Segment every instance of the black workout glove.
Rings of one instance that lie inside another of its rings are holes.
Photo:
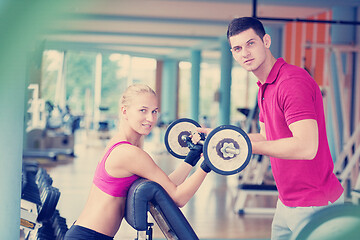
[[[197,144],[189,143],[188,146],[190,149],[190,150],[186,157],[184,161],[194,167],[196,165],[200,158],[203,151],[203,146],[199,144]]]
[[[211,170],[209,166],[204,162],[206,161],[203,161],[200,166],[202,170],[203,169],[206,173],[209,173]]]

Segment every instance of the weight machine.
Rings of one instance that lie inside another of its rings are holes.
[[[28,119],[26,129],[26,146],[23,152],[23,159],[45,159],[55,161],[61,156],[70,157],[74,157],[74,132],[80,120],[79,118],[71,115],[69,109],[63,110],[56,106],[55,106],[48,101],[46,102],[39,97],[39,84],[30,84],[28,89],[32,91],[32,96],[28,102],[27,115]]]

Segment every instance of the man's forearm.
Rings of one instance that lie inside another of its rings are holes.
[[[308,154],[307,147],[306,145],[302,144],[300,140],[291,136],[290,138],[286,138],[270,141],[264,140],[260,140],[260,138],[252,138],[252,146],[253,154],[267,155],[267,156],[284,159],[305,160],[312,160],[315,156]]]

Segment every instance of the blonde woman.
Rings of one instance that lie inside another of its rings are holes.
[[[120,101],[120,124],[118,133],[110,140],[105,150],[104,156],[98,164],[93,181],[88,200],[82,212],[77,220],[67,233],[64,239],[112,239],[117,232],[123,219],[127,192],[132,183],[140,177],[145,178],[160,184],[179,207],[184,206],[196,192],[210,170],[204,163],[188,178],[187,178],[192,168],[198,161],[202,152],[200,147],[192,149],[183,163],[182,163],[168,176],[160,169],[149,155],[141,147],[144,136],[148,135],[157,122],[158,106],[156,95],[154,91],[148,86],[141,84],[135,84],[127,88]]]

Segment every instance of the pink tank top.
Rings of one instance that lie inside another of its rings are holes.
[[[106,160],[109,155],[114,148],[122,144],[132,144],[126,141],[122,141],[115,144],[109,148],[109,149],[104,156],[100,163],[98,163],[95,173],[94,177],[93,182],[99,189],[108,194],[115,197],[126,197],[127,195],[128,190],[134,181],[138,179],[140,177],[136,175],[134,175],[123,178],[116,178],[111,176],[106,172],[105,165]]]

